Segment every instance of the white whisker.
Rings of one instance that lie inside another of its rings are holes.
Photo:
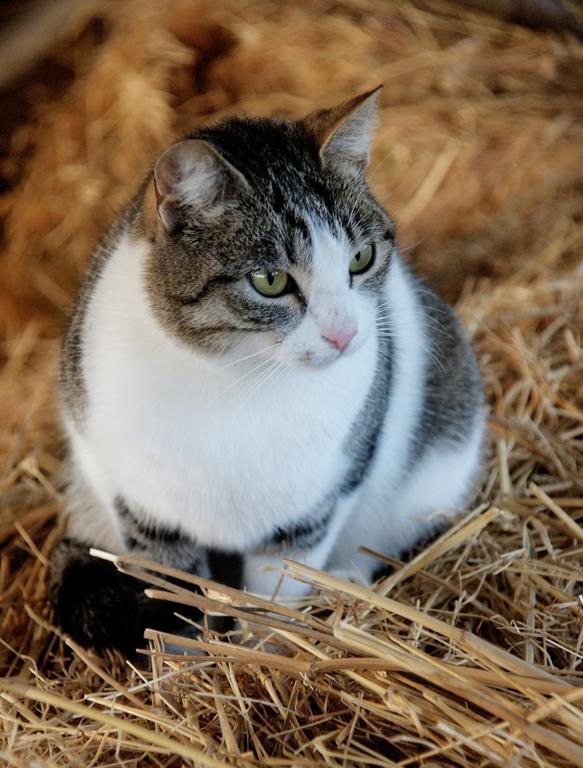
[[[221,369],[222,371],[247,360],[255,357],[265,353],[277,346],[279,342],[267,346],[260,350],[242,357],[223,366]]]
[[[261,361],[261,362],[242,376],[233,382],[225,389],[223,394],[229,391],[243,381],[256,372],[260,369],[269,364],[273,363],[273,361],[270,357],[269,359]]]
[[[257,393],[260,388],[264,387],[267,381],[273,377],[275,373],[279,371],[284,364],[279,361],[272,361],[272,366],[261,372],[254,381],[251,382],[249,387],[241,394],[247,401],[253,395]]]

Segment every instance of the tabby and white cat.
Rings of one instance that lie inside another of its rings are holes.
[[[481,384],[474,356],[452,311],[405,267],[395,247],[393,223],[370,192],[365,176],[376,115],[377,90],[296,121],[235,117],[195,132],[165,151],[134,200],[97,249],[82,287],[63,348],[62,396],[69,443],[68,532],[52,559],[57,620],[76,638],[93,646],[131,649],[140,643],[145,626],[169,627],[174,607],[144,597],[143,585],[88,554],[91,546],[116,552],[140,552],[160,562],[270,595],[279,581],[282,556],[370,581],[379,562],[358,552],[360,544],[390,554],[405,550],[436,525],[437,513],[452,513],[468,499],[478,471],[484,430]],[[280,585],[280,594],[299,594],[305,586],[288,578]]]

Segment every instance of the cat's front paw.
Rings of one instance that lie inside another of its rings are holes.
[[[370,588],[372,584],[372,579],[370,579],[360,571],[355,568],[332,568],[327,571],[331,576],[363,587]]]

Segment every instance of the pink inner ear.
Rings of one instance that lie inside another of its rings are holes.
[[[220,203],[237,189],[241,189],[249,185],[243,175],[206,141],[201,139],[185,139],[166,150],[158,161],[154,173],[154,179],[158,212],[163,224],[171,227],[176,223],[171,221],[173,214],[178,216],[177,202],[194,207],[201,213],[211,216],[220,213]]]
[[[159,212],[160,208],[165,196],[161,191],[159,186],[158,179],[154,175],[154,187],[156,202],[156,206]]]
[[[175,154],[180,151],[177,144],[164,152],[156,164],[154,175],[157,201],[159,202],[171,193],[172,188],[180,181],[180,169]]]

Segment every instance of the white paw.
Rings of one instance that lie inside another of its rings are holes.
[[[372,583],[366,576],[366,575],[354,568],[332,568],[327,571],[331,576],[365,587],[369,588]]]
[[[202,656],[206,656],[207,652],[203,650],[196,648],[185,647],[179,644],[168,642],[164,642],[164,651],[169,654],[174,655],[187,657]]]

